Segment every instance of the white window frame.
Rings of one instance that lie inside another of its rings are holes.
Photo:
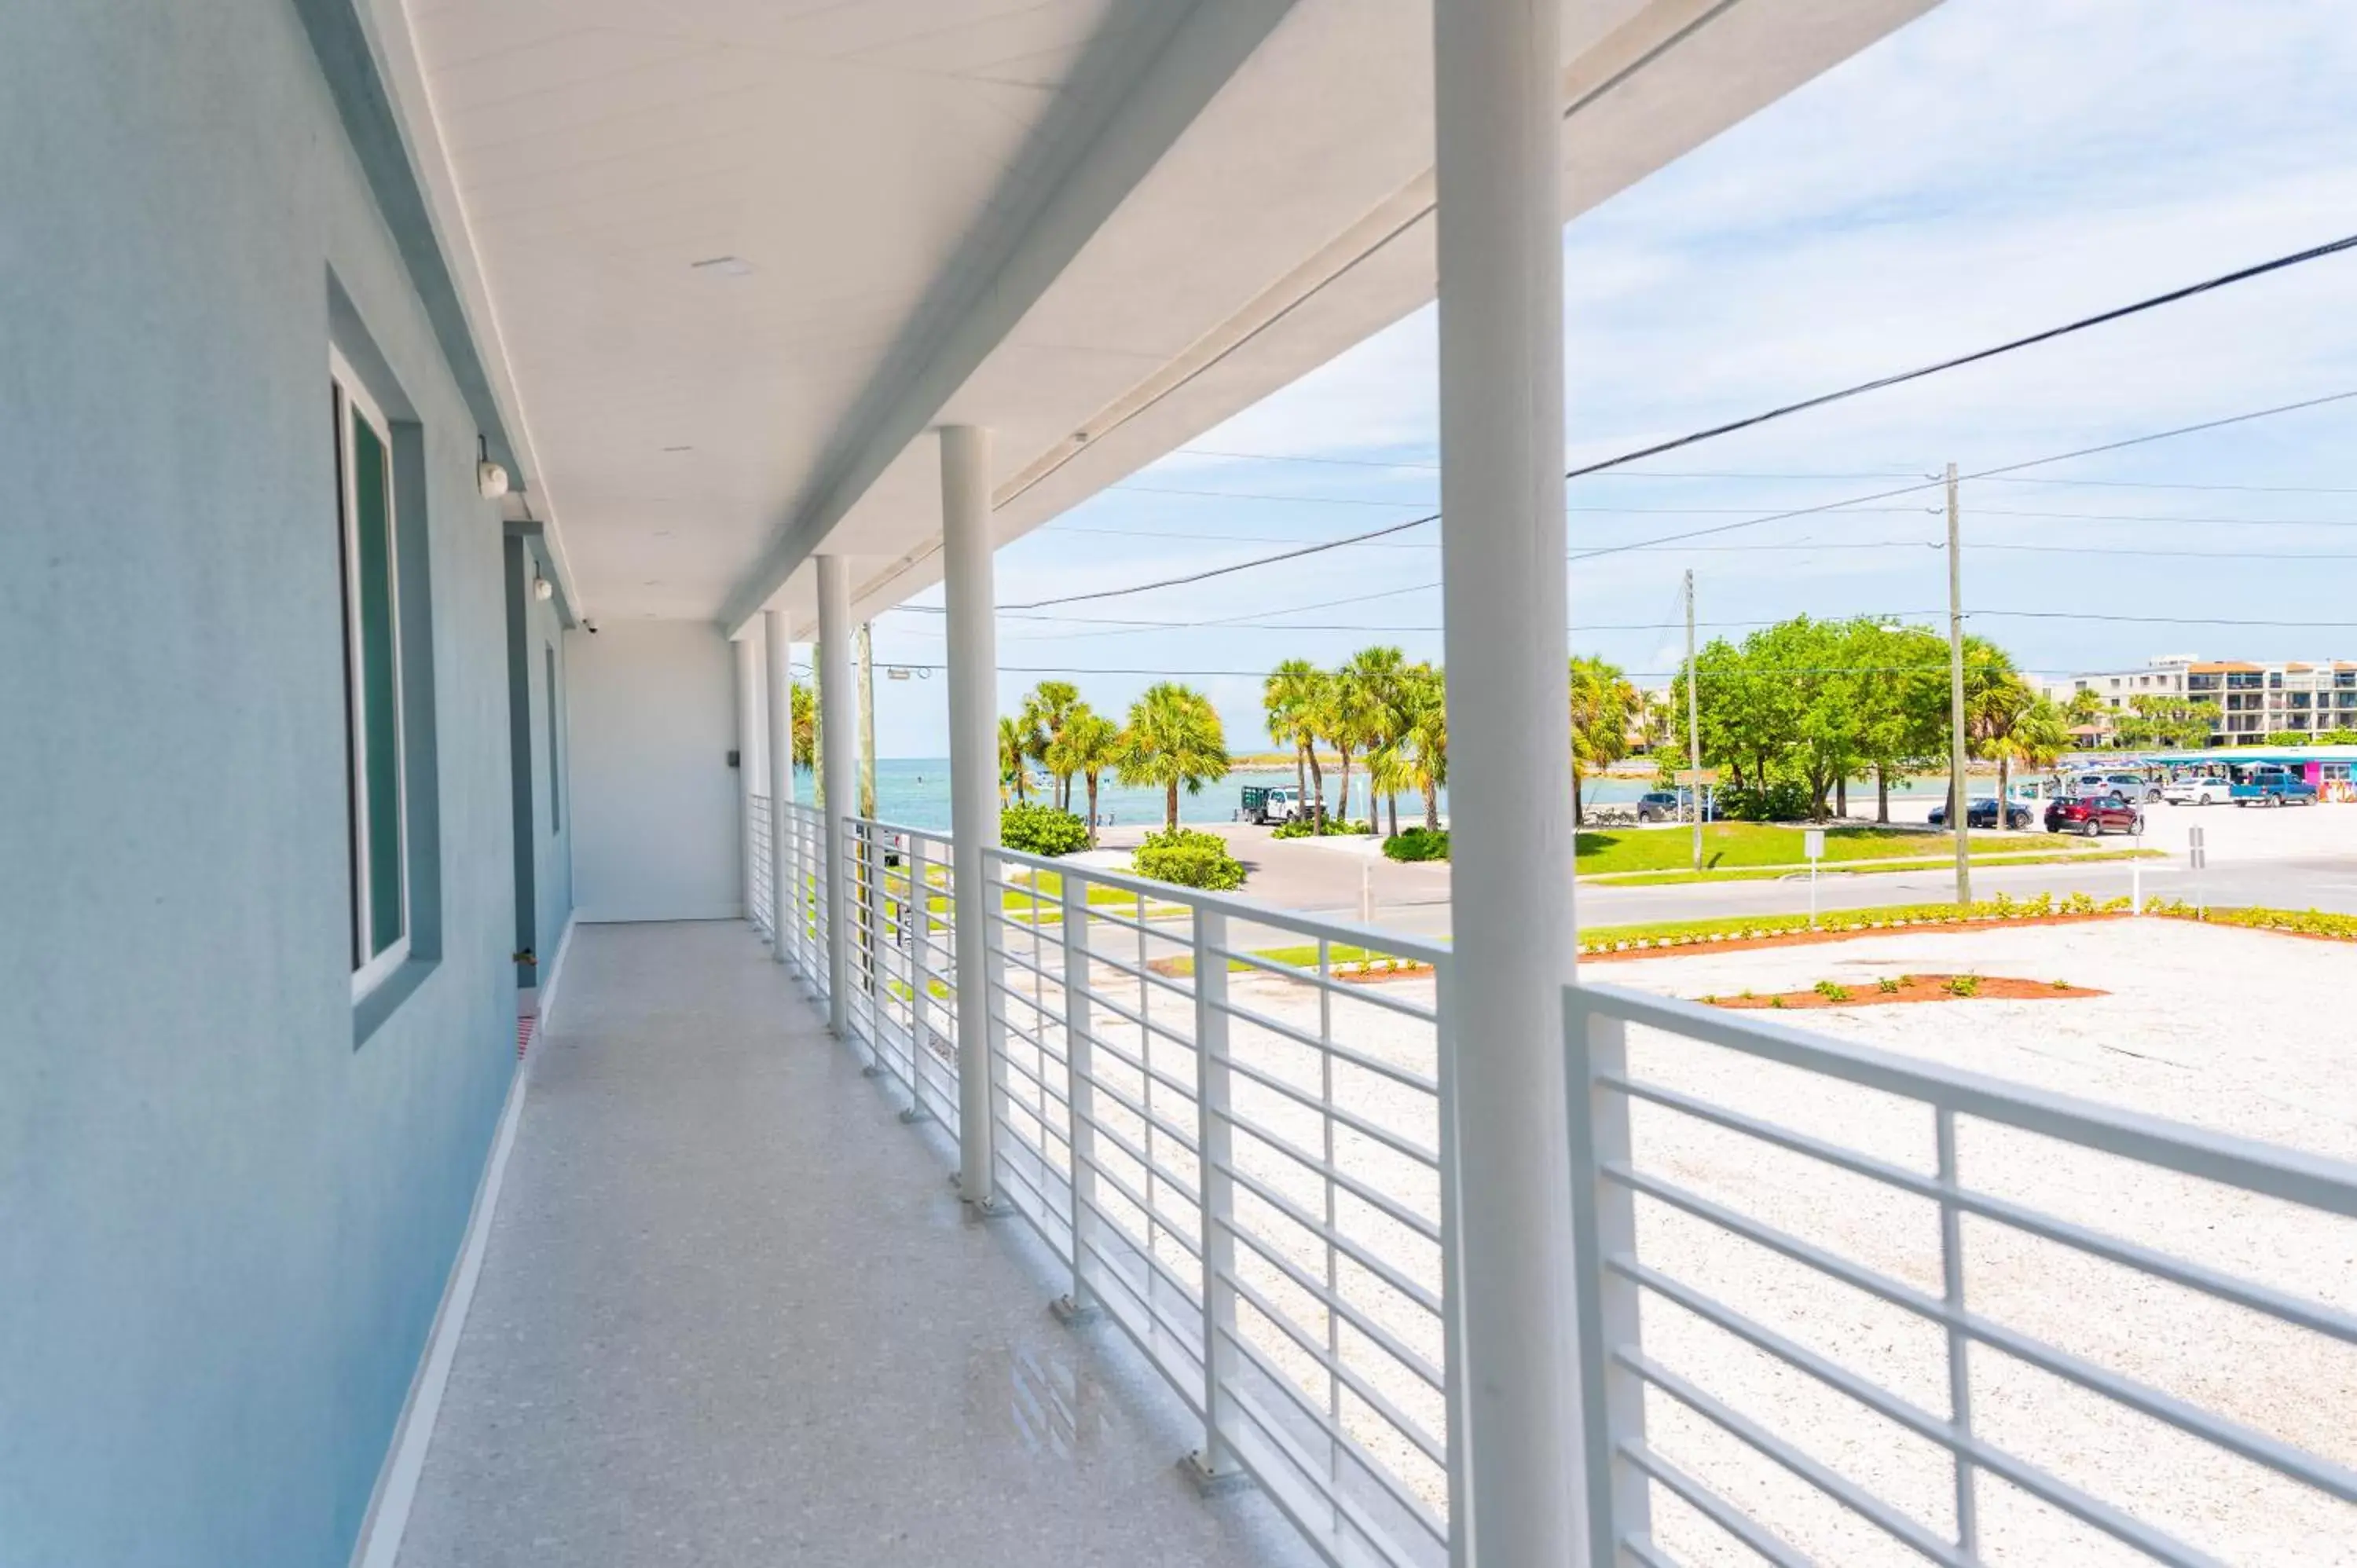
[[[388,421],[343,356],[330,348],[330,370],[334,393],[344,607],[347,726],[346,764],[349,784],[352,915],[363,955],[374,945],[370,927],[373,908],[369,826],[372,820],[365,752],[368,733],[361,613],[357,477],[350,439],[350,420],[355,413],[366,420],[385,452],[388,591],[393,664],[395,799],[392,805],[402,829],[398,863],[403,933],[381,952],[364,959],[351,973],[351,996],[356,1003],[397,972],[410,956],[414,918],[409,871],[411,836],[407,793],[405,699],[401,628],[399,518],[393,492],[393,446]]]

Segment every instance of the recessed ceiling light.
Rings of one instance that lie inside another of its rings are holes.
[[[662,447],[661,451],[667,453],[683,453],[692,451],[695,448],[691,445],[673,445]]]
[[[723,255],[696,261],[691,263],[691,269],[715,275],[728,276],[741,276],[749,274],[753,269],[750,263],[741,258],[732,255]]]

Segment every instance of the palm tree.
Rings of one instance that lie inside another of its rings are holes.
[[[1270,736],[1289,742],[1296,753],[1298,798],[1310,821],[1322,832],[1324,820],[1322,780],[1316,754],[1318,719],[1327,698],[1331,678],[1308,661],[1297,659],[1283,661],[1265,681],[1264,702]]]
[[[1003,715],[998,722],[999,765],[1002,803],[1006,802],[1011,793],[1013,800],[1018,804],[1026,801],[1029,781],[1027,764],[1031,750],[1028,735],[1017,718]]]
[[[1199,793],[1203,784],[1224,777],[1229,766],[1222,720],[1206,695],[1176,682],[1161,682],[1148,688],[1129,710],[1127,725],[1118,739],[1114,764],[1122,783],[1133,785],[1158,785],[1166,790],[1166,830],[1176,831],[1178,822],[1178,795],[1182,786],[1190,793]]]
[[[1394,747],[1405,726],[1402,706],[1402,685],[1407,664],[1402,650],[1379,644],[1353,654],[1343,665],[1336,679],[1350,692],[1359,724],[1359,743],[1371,753],[1370,821],[1375,818],[1375,795],[1380,791],[1390,795],[1390,817],[1394,836],[1396,832],[1397,791],[1405,777],[1394,764],[1387,769],[1385,783],[1372,779],[1372,753]]]
[[[2011,768],[2017,764],[2028,768],[2051,768],[2072,745],[2067,715],[2062,708],[2035,693],[2018,678],[1988,693],[1974,721],[1981,735],[1976,750],[1998,762],[1999,825],[2004,825]]]
[[[1628,756],[1628,715],[1639,696],[1620,668],[1597,656],[1573,656],[1569,660],[1569,700],[1573,760],[1574,816],[1576,828],[1585,820],[1580,779],[1585,772],[1600,771]]]
[[[1447,718],[1444,672],[1426,662],[1410,667],[1404,674],[1401,686],[1405,724],[1402,738],[1410,757],[1410,783],[1423,792],[1426,828],[1438,831],[1438,789],[1447,781]]]
[[[1060,732],[1049,744],[1047,762],[1049,768],[1067,779],[1076,774],[1083,778],[1087,798],[1087,827],[1091,847],[1096,845],[1099,783],[1101,772],[1115,764],[1120,730],[1112,721],[1092,712],[1085,703],[1076,703],[1064,719]]]
[[[1082,706],[1077,686],[1062,681],[1043,681],[1025,698],[1021,712],[1021,724],[1031,745],[1030,756],[1047,764],[1049,749],[1074,711]],[[1069,811],[1071,800],[1071,774],[1058,773],[1050,764],[1049,770],[1056,781],[1055,803],[1059,810]]]

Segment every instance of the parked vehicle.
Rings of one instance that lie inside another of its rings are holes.
[[[2234,768],[2230,796],[2238,808],[2256,803],[2271,806],[2316,804],[2319,792],[2301,776],[2278,764],[2241,765]]]
[[[2233,800],[2232,785],[2226,778],[2205,775],[2186,775],[2172,780],[2162,789],[2162,800],[2172,804],[2207,806]]]
[[[1967,825],[1970,830],[1995,829],[1997,825],[1997,801],[1994,796],[1971,800],[1967,808]],[[2006,814],[2006,827],[2017,831],[2027,831],[2034,825],[2037,816],[2028,805],[2016,801],[2008,804]],[[1943,828],[1947,822],[1947,807],[1944,801],[1932,808],[1928,821],[1933,828]]]
[[[1303,814],[1299,789],[1296,787],[1246,786],[1241,790],[1240,820],[1262,825],[1275,825],[1294,820]]]
[[[2124,800],[2134,802],[2158,802],[2164,798],[2162,787],[2158,781],[2138,774],[2122,772],[2091,773],[2073,776],[2069,782],[2069,792],[2076,797],[2116,795]]]
[[[2115,794],[2060,799],[2049,804],[2045,815],[2045,825],[2050,832],[2075,832],[2091,838],[2110,831],[2141,835],[2146,825],[2142,808]]]
[[[1650,791],[1641,797],[1635,804],[1636,820],[1641,823],[1680,821],[1684,815],[1682,799],[1676,791]]]

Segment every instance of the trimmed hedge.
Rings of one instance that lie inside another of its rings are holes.
[[[1181,828],[1146,835],[1134,856],[1134,870],[1141,876],[1208,891],[1231,891],[1243,886],[1247,875],[1244,866],[1234,858],[1224,839],[1215,834]]]
[[[1052,857],[1076,853],[1088,845],[1088,831],[1080,816],[1042,804],[1022,803],[1001,809],[1000,841],[1004,847],[1022,853]]]
[[[1405,829],[1396,835],[1385,839],[1382,845],[1383,855],[1396,862],[1410,863],[1449,859],[1449,835],[1448,830],[1430,830],[1418,826]]]

